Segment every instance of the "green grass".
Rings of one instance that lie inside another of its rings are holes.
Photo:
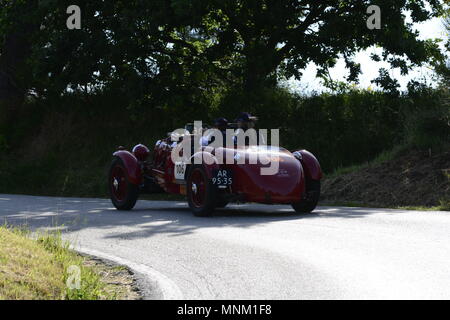
[[[319,205],[326,206],[333,206],[350,207],[373,208],[384,208],[404,210],[419,211],[450,211],[450,200],[441,200],[439,206],[433,206],[429,207],[425,206],[379,206],[375,204],[369,204],[361,202],[349,201],[337,201],[325,202],[319,203]]]
[[[398,145],[392,149],[385,151],[381,153],[376,157],[372,160],[361,164],[354,165],[342,167],[339,167],[330,174],[327,175],[327,178],[335,178],[341,175],[350,173],[358,171],[362,169],[378,165],[384,162],[389,161],[395,159],[397,155],[408,148],[406,145]]]
[[[79,255],[69,249],[69,243],[62,240],[60,234],[51,233],[39,234],[32,238],[28,231],[16,228],[12,229],[5,226],[0,226],[0,300],[59,300],[63,299],[70,300],[78,300],[117,299],[117,295],[107,284],[103,283],[100,276],[93,267],[84,266],[86,258]],[[75,274],[71,272],[71,267],[80,270],[80,289],[70,289],[66,282]]]
[[[441,200],[439,205],[435,206],[428,207],[426,206],[403,206],[395,207],[395,209],[415,210],[416,211],[450,211],[450,201],[448,200]]]

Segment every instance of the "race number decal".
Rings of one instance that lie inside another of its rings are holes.
[[[185,176],[186,166],[186,164],[182,162],[175,162],[175,179],[180,180],[184,180]]]

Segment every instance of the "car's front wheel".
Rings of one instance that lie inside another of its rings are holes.
[[[292,202],[292,206],[296,212],[301,213],[309,213],[313,211],[316,207],[318,203],[320,195],[321,187],[320,180],[309,180],[309,178],[306,182],[306,191],[304,199],[299,202],[293,203]]]
[[[216,204],[216,191],[215,187],[210,180],[207,175],[206,171],[203,166],[199,165],[195,165],[189,169],[187,180],[187,193],[188,203],[194,215],[204,217],[211,216],[214,211]]]
[[[136,185],[128,181],[127,172],[122,160],[116,156],[112,161],[109,173],[108,182],[110,197],[113,204],[118,210],[131,210],[135,205],[139,195],[139,187]]]

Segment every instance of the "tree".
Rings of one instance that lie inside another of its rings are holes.
[[[405,11],[410,11],[413,22],[422,22],[439,15],[442,7],[439,0],[424,1],[420,0],[324,0],[320,1],[310,0],[213,0],[208,2],[208,12],[201,21],[197,18],[190,22],[212,41],[206,52],[211,60],[219,60],[224,57],[232,60],[230,71],[241,76],[243,86],[249,94],[268,81],[275,80],[279,76],[300,78],[308,63],[313,62],[319,67],[319,76],[325,77],[329,68],[334,66],[339,57],[343,57],[350,72],[347,80],[356,82],[360,73],[360,66],[353,59],[356,52],[374,46],[382,47],[384,51],[381,57],[373,56],[373,60],[377,61],[382,59],[389,62],[393,68],[399,68],[404,75],[413,67],[431,59],[441,58],[437,44],[432,41],[418,40],[418,32],[413,31],[412,24],[406,23]],[[378,5],[381,9],[382,26],[380,30],[369,30],[366,23],[368,18],[367,9],[371,5]],[[197,17],[191,11],[190,16]]]
[[[440,75],[442,79],[443,85],[447,87],[447,89],[450,88],[450,57],[448,56],[447,55],[447,60],[443,61],[439,61],[436,66],[436,70],[439,75]],[[443,18],[443,23],[445,28],[447,32],[447,38],[449,39],[446,44],[447,53],[448,52],[450,52],[450,7],[447,7],[444,13]]]
[[[405,11],[410,11],[413,22],[422,22],[440,14],[442,7],[440,0],[208,0],[157,0],[153,1],[135,0],[125,1],[79,0],[78,4],[82,11],[82,30],[67,30],[65,22],[67,18],[66,8],[73,3],[68,0],[25,0],[9,1],[3,0],[7,5],[0,8],[0,37],[5,39],[26,20],[33,30],[23,33],[23,49],[17,57],[22,67],[14,71],[13,78],[18,78],[19,69],[26,70],[23,89],[30,90],[40,97],[58,96],[71,91],[91,92],[116,89],[129,96],[129,100],[150,99],[156,103],[177,96],[184,97],[222,85],[238,87],[251,97],[257,96],[260,88],[273,87],[280,77],[299,79],[308,63],[313,62],[319,67],[319,77],[326,77],[329,68],[334,66],[339,57],[343,57],[350,72],[347,80],[357,82],[361,67],[353,61],[355,53],[372,46],[383,47],[383,55],[371,57],[376,61],[383,59],[406,74],[411,67],[421,63],[442,58],[436,42],[418,40],[418,34],[405,19]],[[381,30],[368,30],[367,25],[367,7],[377,4],[381,9]],[[395,89],[395,80],[386,79],[389,73],[382,71],[378,81]],[[8,58],[7,42],[3,42],[2,59]],[[31,10],[26,6],[40,4]]]
[[[29,35],[36,29],[36,25],[30,22],[25,19],[21,24],[11,23],[17,19],[21,12],[31,11],[37,8],[37,1],[25,1],[19,0],[14,3],[5,0],[1,0],[0,3],[0,99],[0,131],[6,125],[11,122],[24,100],[28,87],[23,73],[27,58],[31,50],[31,45]]]
[[[130,100],[151,99],[158,102],[174,95],[174,90],[184,96],[215,83],[217,79],[209,76],[209,64],[198,54],[205,40],[197,38],[195,34],[185,22],[174,1],[159,0],[150,2],[139,0],[123,1],[81,0],[77,2],[82,12],[82,30],[70,30],[66,27],[67,7],[73,3],[67,0],[46,0],[38,2],[34,0],[22,0],[14,1],[0,0],[8,4],[0,8],[0,36],[8,39],[10,30],[20,30],[24,20],[35,28],[22,33],[22,42],[27,44],[21,55],[16,48],[9,50],[7,41],[2,46],[4,60],[11,56],[22,62],[19,67],[10,71],[10,78],[17,78],[22,71],[25,78],[23,89],[31,92],[39,98],[57,98],[62,95],[77,91],[89,94],[97,92],[117,90],[119,94],[130,96]],[[4,64],[10,66],[10,61]]]

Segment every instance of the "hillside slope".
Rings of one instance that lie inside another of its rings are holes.
[[[450,150],[429,156],[429,152],[410,149],[399,153],[392,159],[380,163],[363,166],[351,172],[338,175],[333,175],[323,180],[322,197],[323,203],[359,203],[370,206],[400,207],[405,206],[439,206],[443,209],[449,210],[450,204]]]

